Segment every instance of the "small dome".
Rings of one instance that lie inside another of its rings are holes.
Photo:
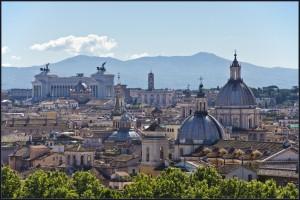
[[[215,105],[218,106],[254,106],[256,105],[256,101],[254,96],[250,88],[240,79],[236,80],[230,79],[220,91],[217,97]]]
[[[135,140],[140,141],[141,139],[141,138],[139,134],[132,130],[125,130],[121,129],[119,130],[114,132],[109,136],[107,140],[111,141],[120,142],[125,142],[131,140]]]
[[[200,144],[211,145],[215,143],[224,137],[224,130],[221,124],[213,117],[211,115],[199,113],[195,113],[194,115],[188,117],[183,123],[179,131],[177,142],[180,144]]]

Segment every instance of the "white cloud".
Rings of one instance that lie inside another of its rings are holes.
[[[51,40],[47,42],[38,44],[33,44],[30,48],[30,49],[40,51],[45,51],[49,50],[58,51],[65,51],[71,54],[78,55],[78,54],[82,54],[97,55],[97,56],[108,53],[111,50],[117,46],[117,42],[112,38],[110,38],[107,36],[101,36],[93,34],[90,34],[86,36],[77,37],[72,35],[55,39],[56,40]]]
[[[143,57],[149,56],[149,54],[145,52],[144,53],[136,54],[131,55],[129,58],[130,59],[135,59]]]
[[[8,67],[12,65],[9,63],[4,63],[3,62],[2,67]]]
[[[20,60],[21,58],[21,57],[13,55],[12,57],[11,55],[11,59],[16,60]]]
[[[2,54],[4,54],[8,53],[9,49],[7,46],[3,46],[1,49]]]

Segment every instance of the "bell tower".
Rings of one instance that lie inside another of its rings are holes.
[[[115,104],[114,108],[113,115],[120,115],[124,113],[125,109],[125,104],[123,92],[122,87],[120,81],[120,74],[118,74],[118,83],[115,88]]]
[[[196,99],[196,107],[195,114],[207,114],[207,100],[205,96],[205,93],[203,91],[202,77],[200,77],[200,83],[199,88]]]
[[[153,89],[154,91],[154,75],[151,70],[150,73],[148,75],[148,90],[152,91]]]

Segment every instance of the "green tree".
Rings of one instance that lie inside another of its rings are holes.
[[[263,191],[264,185],[265,184],[261,182],[256,180],[253,180],[247,183],[247,188],[248,198],[254,199],[261,198],[262,198]]]
[[[123,192],[124,198],[153,198],[154,179],[151,177],[147,175],[142,174],[138,174],[134,179],[132,184],[128,185],[126,185]]]
[[[189,179],[188,175],[177,168],[167,168],[166,170],[161,173],[161,175],[156,178],[155,183],[156,181],[155,186],[153,191],[154,197],[159,198],[185,198],[188,190],[189,183]]]
[[[281,188],[279,193],[277,194],[277,198],[284,199],[299,199],[299,191],[297,187],[292,183],[288,183],[286,186]]]
[[[117,192],[112,191],[109,189],[104,187],[96,177],[89,172],[79,171],[78,171],[73,175],[72,179],[72,183],[80,198],[114,198],[118,197],[118,196]]]
[[[9,168],[9,167],[6,166],[1,168],[1,197],[4,198],[12,198],[14,194],[21,185],[21,182],[19,177],[16,172]]]
[[[53,171],[55,172],[49,171],[37,170],[27,178],[26,179],[23,186],[20,191],[18,191],[17,195],[14,197],[23,198],[74,198],[78,197],[76,191],[71,188],[71,183],[69,179],[65,173],[61,172]]]
[[[74,189],[72,189],[72,186],[71,181],[67,175],[65,173],[57,171],[53,171],[55,172],[49,172],[47,173],[48,177],[48,190],[45,191],[44,196],[44,197],[49,198],[74,198],[78,197],[78,195]]]
[[[205,199],[210,198],[208,199],[215,198],[220,198],[220,194],[218,186],[213,186],[209,187],[206,180],[202,180],[204,181],[199,181],[194,184],[191,185],[188,191],[188,194],[190,194],[190,196],[187,195],[186,197],[189,198],[196,198]]]
[[[276,198],[277,194],[279,190],[279,188],[277,188],[277,186],[274,180],[272,178],[271,180],[267,180],[264,184],[262,194],[263,194],[262,198]]]
[[[242,180],[238,180],[237,178],[232,178],[230,179],[225,179],[221,181],[220,186],[220,192],[222,196],[220,197],[225,198],[235,198],[233,199],[240,198],[247,198],[247,184],[246,182]]]
[[[221,176],[214,167],[204,167],[200,166],[191,176],[192,183],[194,183],[198,181],[201,181],[206,180],[209,187],[212,186],[218,185],[220,182],[222,178]]]

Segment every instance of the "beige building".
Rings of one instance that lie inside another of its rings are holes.
[[[175,104],[176,100],[176,94],[174,90],[162,89],[154,89],[154,75],[151,71],[148,75],[148,88],[147,90],[141,89],[130,89],[130,95],[132,99],[133,102],[155,106],[166,107]]]
[[[169,159],[169,143],[168,138],[164,135],[157,133],[151,133],[153,134],[148,134],[143,136],[142,143],[142,164],[145,165],[156,166],[163,165],[165,164],[165,160]]]
[[[109,187],[113,189],[115,189],[122,190],[125,186],[130,184],[132,183],[130,175],[126,172],[120,171],[118,171],[116,172],[111,175],[111,179],[109,183]]]
[[[66,165],[68,166],[77,167],[91,167],[93,164],[94,160],[95,150],[82,147],[83,146],[79,145],[68,149],[66,149],[64,154],[65,156]]]

